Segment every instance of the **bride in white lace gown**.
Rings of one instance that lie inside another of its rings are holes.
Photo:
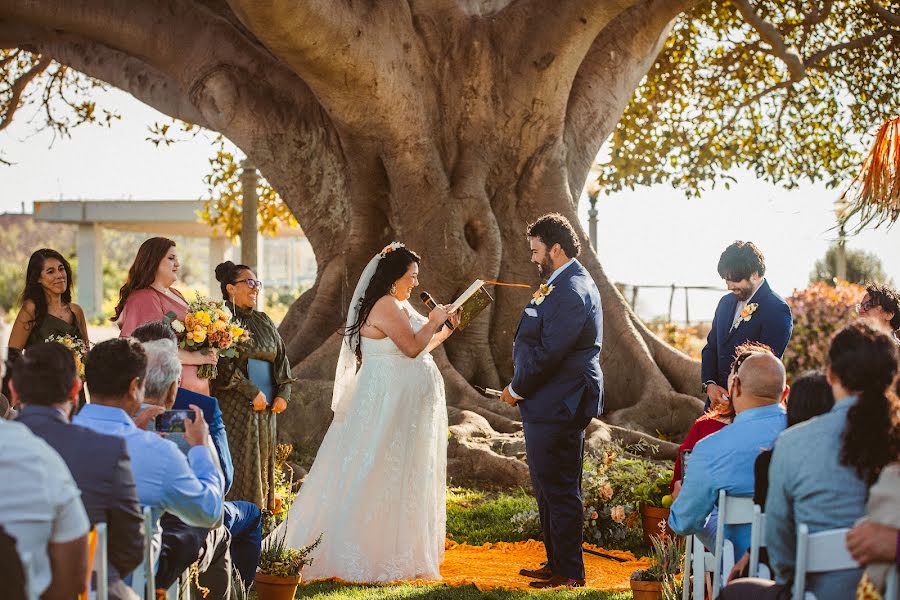
[[[396,242],[374,257],[362,274],[351,304],[337,369],[332,407],[336,414],[285,522],[286,542],[293,547],[308,545],[322,532],[322,544],[313,552],[314,562],[303,570],[305,580],[334,577],[354,582],[381,582],[410,579],[440,580],[439,566],[443,558],[446,518],[446,454],[448,431],[444,382],[429,352],[451,335],[443,321],[457,319],[443,307],[435,308],[427,319],[416,312],[407,300],[417,283],[419,257]]]

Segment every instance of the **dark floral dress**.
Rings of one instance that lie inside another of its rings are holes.
[[[234,466],[234,482],[226,499],[252,501],[262,508],[272,508],[274,500],[272,487],[274,462],[274,448],[276,436],[275,415],[269,410],[254,412],[252,402],[261,389],[250,380],[248,373],[248,359],[256,359],[271,363],[274,394],[266,399],[270,408],[276,396],[290,401],[292,380],[283,341],[274,323],[265,313],[250,309],[235,308],[234,313],[238,322],[250,332],[250,340],[240,347],[236,358],[219,357],[217,377],[212,381],[211,394],[219,399]]]

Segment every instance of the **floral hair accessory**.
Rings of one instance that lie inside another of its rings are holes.
[[[381,258],[386,257],[390,253],[401,248],[405,248],[405,244],[401,242],[393,242],[387,246],[382,250],[380,254]]]

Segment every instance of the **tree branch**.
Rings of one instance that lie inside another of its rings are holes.
[[[15,81],[11,87],[11,96],[8,103],[6,112],[0,122],[0,132],[8,127],[11,122],[13,117],[19,106],[23,92],[33,80],[50,66],[52,59],[48,56],[41,56],[37,63],[33,67],[23,74]]]
[[[896,36],[900,37],[900,31],[887,29],[882,29],[868,35],[852,40],[830,46],[812,54],[808,57],[807,62],[809,68],[813,68],[824,58],[832,54],[846,50],[864,47],[881,38],[888,36]]]
[[[869,5],[875,13],[877,15],[883,20],[896,27],[900,27],[900,15],[894,13],[883,6],[881,4],[878,0],[869,0]]]
[[[609,136],[625,109],[636,87],[655,61],[669,33],[674,20],[679,14],[696,4],[698,0],[648,0],[627,10],[614,19],[594,41],[575,78],[567,104],[564,138],[568,151],[566,156],[569,187],[574,198],[578,195],[603,141]]]
[[[796,82],[804,79],[806,75],[806,66],[797,49],[793,47],[788,47],[784,38],[776,27],[764,20],[761,16],[757,14],[749,0],[731,0],[747,23],[753,27],[764,41],[770,45],[774,52],[787,66],[792,81]]]

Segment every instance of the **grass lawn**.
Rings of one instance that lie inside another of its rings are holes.
[[[536,501],[527,491],[521,489],[509,491],[491,492],[461,488],[447,488],[447,536],[459,543],[467,543],[471,545],[479,545],[489,542],[505,541],[509,542],[526,540],[535,537],[536,532],[522,534],[516,530],[515,525],[511,523],[511,516],[524,511],[536,510]]]
[[[319,600],[374,600],[403,599],[426,600],[514,600],[537,599],[620,600],[630,600],[632,596],[631,592],[601,592],[593,590],[543,592],[533,592],[500,590],[480,591],[473,586],[458,587],[405,585],[401,586],[380,586],[339,584],[332,582],[319,582],[300,587],[295,597]]]

